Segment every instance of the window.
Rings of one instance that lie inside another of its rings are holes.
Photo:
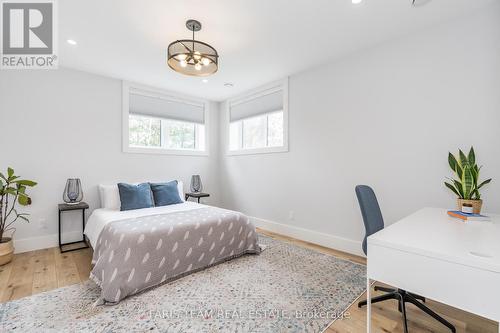
[[[137,115],[129,114],[129,145],[137,147],[161,147],[161,119]]]
[[[228,102],[228,154],[242,154],[257,153],[280,152],[287,151],[288,147],[287,140],[287,86],[286,81],[283,83],[275,84],[271,86]]]
[[[278,111],[233,122],[230,123],[230,150],[255,149],[270,147],[283,147],[283,110]]]
[[[145,88],[138,88],[124,83],[124,130],[123,139],[125,152],[136,152],[170,154],[187,154],[198,155],[206,154],[206,122],[207,102],[179,98],[167,93]]]
[[[199,124],[168,119],[156,118],[155,117],[129,114],[129,146],[137,148],[141,147],[150,148],[162,148],[173,150],[205,150],[204,140],[205,132],[204,125]]]
[[[195,149],[196,145],[195,143],[196,133],[196,129],[197,125],[193,123],[184,122],[172,120],[165,120],[166,138],[166,142],[165,146],[169,149]]]

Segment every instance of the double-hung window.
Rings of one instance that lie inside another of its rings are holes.
[[[208,103],[201,101],[178,97],[169,93],[151,89],[135,86],[125,83],[123,91],[124,96],[123,127],[123,147],[125,152],[202,155],[207,154],[207,133],[206,128]]]
[[[287,122],[288,118],[287,87],[287,81],[282,81],[254,91],[227,102],[228,110],[228,155],[279,152],[283,152],[288,150],[288,143]]]

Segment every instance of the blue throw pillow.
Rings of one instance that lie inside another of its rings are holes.
[[[149,183],[144,183],[136,185],[123,183],[118,183],[118,187],[120,196],[121,206],[120,210],[123,211],[137,209],[154,207],[154,205],[151,193],[151,189]]]
[[[183,202],[180,197],[177,185],[178,185],[177,181],[176,180],[165,183],[149,183],[153,194],[155,206],[163,206],[182,203]]]

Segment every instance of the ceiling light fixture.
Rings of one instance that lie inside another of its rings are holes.
[[[218,53],[213,47],[206,43],[194,39],[194,33],[201,30],[201,22],[191,19],[186,22],[186,26],[192,33],[192,40],[177,40],[168,46],[168,57],[167,62],[170,68],[179,73],[192,76],[208,76],[218,71]]]
[[[411,0],[412,6],[417,7],[422,6],[430,2],[432,0]]]
[[[67,43],[71,45],[77,45],[77,42],[75,40],[71,39],[67,39]]]
[[[207,79],[203,79],[202,82],[204,83],[208,83],[209,80]]]
[[[359,4],[364,0],[352,0],[352,4]]]
[[[225,83],[224,86],[227,87],[232,87],[235,85],[233,83],[227,82],[229,83]]]

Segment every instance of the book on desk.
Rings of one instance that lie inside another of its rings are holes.
[[[450,216],[454,218],[457,218],[465,222],[470,221],[491,221],[490,217],[483,215],[480,214],[466,213],[459,211],[454,211],[450,210],[446,213]]]

